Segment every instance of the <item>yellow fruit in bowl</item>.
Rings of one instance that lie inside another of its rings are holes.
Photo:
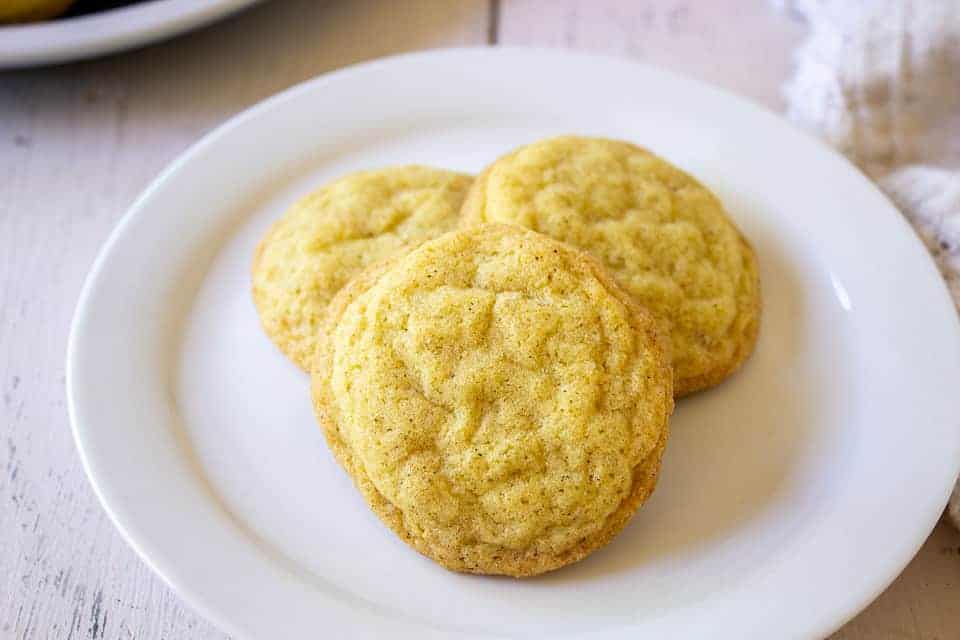
[[[0,0],[0,23],[9,22],[25,22],[49,19],[58,16],[67,10],[74,0]]]

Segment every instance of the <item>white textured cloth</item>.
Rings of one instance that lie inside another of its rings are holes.
[[[789,117],[837,147],[874,179],[908,218],[933,255],[948,284],[955,302],[960,309],[960,3],[950,0],[786,0],[785,7],[806,20],[811,30],[808,39],[797,51],[795,74],[785,87]],[[954,490],[949,509],[953,521],[960,528],[960,482]],[[945,389],[953,389],[960,381],[944,381]]]

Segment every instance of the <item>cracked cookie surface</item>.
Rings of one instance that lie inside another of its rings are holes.
[[[518,224],[571,244],[594,255],[639,302],[661,318],[671,337],[677,396],[717,384],[737,369],[754,349],[759,326],[760,304],[759,276],[753,251],[727,216],[720,201],[695,179],[648,151],[631,144],[615,140],[569,136],[541,141],[518,149],[496,161],[477,178],[465,202],[461,222],[463,226],[495,222]]]
[[[490,225],[445,235],[368,270],[341,291],[331,305],[327,330],[322,332],[312,380],[315,409],[331,448],[379,517],[414,548],[448,568],[459,571],[520,576],[539,574],[575,561],[612,539],[654,489],[673,398],[668,346],[655,319],[622,290],[594,259],[566,245],[512,225]]]
[[[274,343],[302,369],[309,371],[316,348],[316,335],[323,322],[327,305],[340,288],[367,266],[403,248],[413,246],[450,230],[456,226],[460,208],[472,177],[454,172],[422,166],[404,166],[356,173],[342,177],[298,201],[270,230],[257,248],[253,266],[253,296],[264,330]]]

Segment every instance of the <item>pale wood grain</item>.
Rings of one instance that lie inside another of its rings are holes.
[[[219,638],[224,636],[183,605],[135,556],[108,522],[83,476],[69,433],[63,390],[63,361],[69,322],[82,280],[100,245],[127,205],[159,170],[199,136],[231,114],[285,87],[345,64],[397,52],[495,39],[503,43],[569,47],[631,56],[726,87],[778,110],[782,105],[779,88],[789,71],[790,52],[803,33],[803,26],[772,10],[766,0],[723,0],[716,2],[589,0],[352,1],[274,0],[237,18],[165,44],[103,60],[48,69],[0,73],[0,638]],[[838,640],[951,640],[960,636],[960,535],[942,522],[915,560],[884,595],[834,637]]]
[[[708,2],[693,2],[689,0],[562,0],[555,2],[536,0],[503,0],[500,7],[497,39],[499,43],[569,48],[627,56],[706,81],[748,97],[777,110],[783,106],[780,87],[790,70],[791,52],[805,32],[805,27],[762,0],[712,0]]]
[[[488,0],[454,3],[438,0],[408,2],[276,0],[212,28],[154,47],[94,62],[0,74],[0,445],[0,637],[30,640],[45,638],[175,639],[224,637],[184,605],[126,546],[105,516],[84,477],[69,433],[64,394],[64,360],[68,327],[83,278],[102,242],[126,207],[164,165],[205,132],[233,113],[292,84],[350,63],[399,52],[441,46],[484,43],[487,39]]]

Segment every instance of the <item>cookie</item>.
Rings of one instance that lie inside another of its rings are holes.
[[[73,0],[4,0],[0,5],[0,23],[7,22],[24,22],[44,20],[55,17],[65,12],[73,2]]]
[[[611,271],[622,287],[663,320],[672,342],[677,396],[715,385],[738,369],[754,348],[759,327],[760,295],[758,272],[754,252],[726,214],[720,201],[695,179],[646,150],[622,141],[571,136],[545,140],[520,148],[494,162],[476,179],[464,205],[461,223],[465,226],[495,222],[519,224],[589,251]]]
[[[282,351],[302,369],[309,371],[327,305],[340,288],[367,266],[388,256],[400,249],[413,246],[456,227],[458,214],[472,177],[449,171],[420,166],[405,166],[350,174],[335,181],[300,200],[273,226],[257,248],[253,266],[253,298],[265,332]]]
[[[488,225],[444,235],[366,271],[338,294],[331,304],[326,330],[321,332],[312,383],[314,406],[332,452],[351,476],[372,510],[408,544],[450,570],[529,577],[577,561],[613,538],[654,490],[673,404],[669,346],[655,318],[635,302],[592,257],[572,247],[513,225]]]

